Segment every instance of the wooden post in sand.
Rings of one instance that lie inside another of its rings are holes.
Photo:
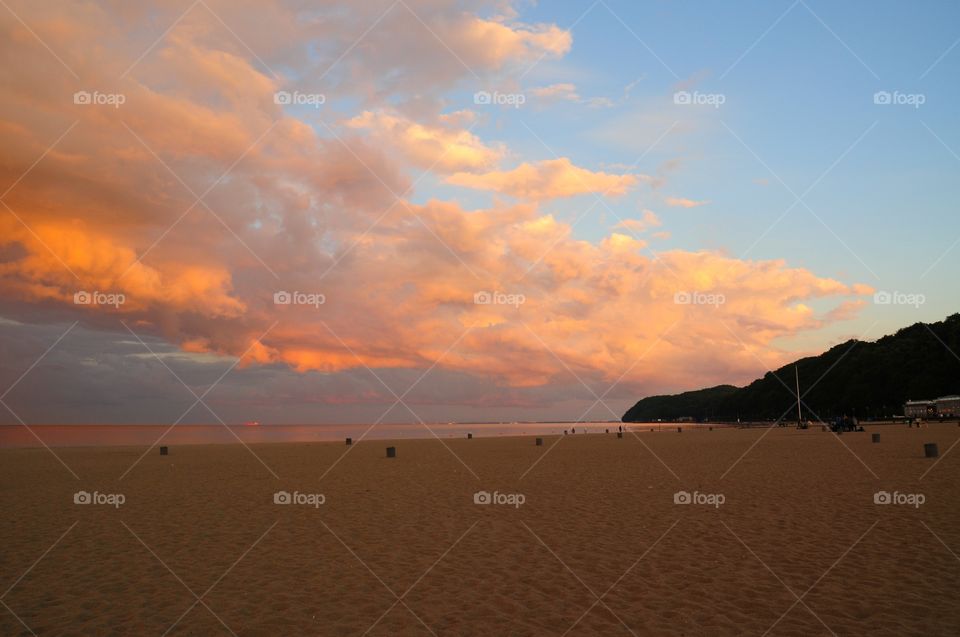
[[[713,427],[711,425],[708,430],[711,431],[713,431]]]
[[[472,439],[472,433],[467,433],[467,439]]]
[[[542,446],[543,444],[543,439],[539,437],[538,436],[535,440],[536,447],[537,446]]]
[[[386,450],[386,457],[389,458],[395,458],[396,456],[396,448],[394,447],[387,447]]]
[[[345,444],[348,446],[352,445],[352,438],[348,437],[345,440]]]
[[[880,441],[880,434],[878,433],[872,433],[871,436],[872,443],[879,443]]]
[[[624,438],[623,437],[623,433],[622,432],[618,432],[617,434],[617,438],[620,439]]]
[[[161,446],[160,449],[160,455],[168,455],[168,447],[166,446]]]
[[[606,433],[609,434],[610,432],[610,430],[608,429],[606,429]]]
[[[937,443],[924,443],[924,449],[925,457],[930,458],[934,458],[939,456]]]
[[[681,427],[677,427],[677,433],[682,433],[682,429]]]

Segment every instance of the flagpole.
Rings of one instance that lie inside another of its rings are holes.
[[[799,387],[799,380],[798,369],[796,365],[795,366],[796,389],[797,401],[798,421],[798,425],[800,425],[802,421],[801,404],[800,394]]]

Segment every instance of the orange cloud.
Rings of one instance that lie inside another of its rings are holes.
[[[495,165],[505,154],[503,146],[490,146],[485,144],[475,135],[459,127],[466,120],[472,120],[472,114],[468,113],[442,117],[439,124],[429,125],[418,123],[396,113],[366,111],[346,121],[345,126],[356,129],[364,129],[370,132],[372,138],[403,154],[410,162],[424,169],[432,169],[438,172],[474,171],[487,169]]]
[[[538,209],[541,201],[590,193],[621,195],[650,178],[591,171],[562,158],[491,171],[504,150],[462,129],[469,114],[400,113],[389,106],[393,80],[366,77],[384,69],[424,91],[472,75],[459,64],[437,63],[436,41],[399,5],[356,53],[364,63],[347,97],[371,102],[371,107],[334,127],[335,139],[273,102],[272,94],[287,83],[263,66],[302,68],[309,56],[286,41],[310,31],[284,4],[273,14],[260,8],[255,16],[290,28],[283,36],[257,38],[256,24],[238,27],[266,56],[257,61],[201,7],[188,15],[124,80],[116,80],[143,49],[102,33],[132,33],[151,17],[137,8],[111,13],[72,9],[56,42],[64,60],[82,70],[83,86],[123,91],[127,102],[117,110],[74,104],[70,96],[80,87],[49,53],[6,13],[0,15],[5,49],[17,42],[18,61],[4,75],[2,184],[16,184],[4,200],[16,214],[0,208],[0,295],[31,307],[38,322],[70,316],[125,334],[118,318],[188,350],[243,357],[246,365],[284,364],[298,371],[334,372],[364,368],[436,368],[490,378],[497,386],[530,387],[571,382],[571,371],[585,379],[680,386],[747,377],[757,369],[756,354],[773,364],[789,355],[776,349],[776,340],[852,316],[866,287],[853,286],[775,261],[743,261],[712,252],[670,251],[653,258],[643,255],[644,241],[617,231],[595,242],[577,239],[570,225]],[[430,24],[455,37],[465,62],[480,71],[569,50],[570,34],[553,26],[525,26],[504,19],[484,20],[456,11],[430,16]],[[405,192],[413,174],[436,160],[448,183],[510,195],[525,202],[470,211],[456,202],[418,197],[396,206],[392,192]],[[123,293],[127,301],[120,306],[74,305],[77,290]],[[45,36],[56,27],[26,2],[16,9]],[[621,224],[632,232],[659,226],[655,214]],[[810,307],[814,299],[834,300],[835,311],[819,316]],[[277,292],[324,301],[277,303]],[[337,68],[329,82],[336,91],[350,90]],[[683,303],[698,294],[724,303]],[[50,144],[79,120],[49,153]],[[390,31],[398,23],[414,31]]]
[[[543,24],[533,26],[472,17],[445,30],[457,47],[467,51],[471,59],[487,68],[499,68],[507,61],[534,60],[542,56],[561,57],[570,50],[572,43],[571,33],[556,26]]]
[[[663,224],[657,215],[653,211],[644,209],[642,219],[625,219],[617,223],[613,228],[622,228],[630,230],[634,232],[642,232],[654,227],[658,227]]]
[[[546,160],[535,163],[524,163],[514,169],[506,171],[495,171],[479,174],[459,172],[447,177],[447,183],[478,189],[491,190],[522,199],[541,200],[568,197],[590,193],[597,193],[616,196],[621,195],[638,183],[641,177],[636,175],[617,175],[601,172],[596,172],[576,166],[567,157],[553,160]]]
[[[667,205],[673,207],[692,208],[708,204],[710,201],[698,201],[686,198],[668,196],[664,199]]]

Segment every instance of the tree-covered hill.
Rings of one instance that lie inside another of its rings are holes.
[[[855,415],[859,417],[878,417],[902,414],[903,402],[912,399],[930,399],[949,394],[960,394],[960,314],[953,314],[943,321],[930,324],[917,323],[873,342],[852,340],[834,347],[819,356],[802,359],[769,373],[740,389],[726,385],[668,396],[651,396],[638,401],[623,417],[623,422],[639,422],[692,417],[699,420],[733,420],[796,419],[796,406],[794,366],[799,373],[804,419],[827,419],[839,415]]]

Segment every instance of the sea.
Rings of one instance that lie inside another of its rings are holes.
[[[363,440],[421,439],[438,438],[444,439],[465,438],[469,433],[474,437],[533,436],[563,435],[565,431],[572,435],[614,433],[622,424],[617,422],[498,422],[492,423],[425,423],[333,424],[261,424],[257,423],[222,425],[179,424],[175,425],[80,424],[68,425],[0,425],[0,448],[103,446],[148,446],[160,443],[172,445],[307,442],[342,441],[349,436],[356,442]],[[635,431],[648,430],[676,431],[677,427],[698,428],[706,425],[689,423],[631,423],[623,426]]]

